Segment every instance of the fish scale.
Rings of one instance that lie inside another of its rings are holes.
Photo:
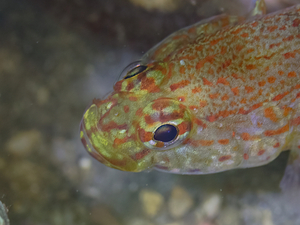
[[[121,170],[137,172],[154,168],[167,172],[185,174],[202,174],[213,173],[236,168],[254,167],[268,163],[277,157],[283,150],[293,150],[293,159],[299,157],[300,139],[300,26],[300,5],[264,16],[264,1],[258,0],[255,8],[249,18],[221,15],[203,21],[174,33],[146,53],[138,64],[127,70],[127,75],[119,80],[114,86],[114,90],[105,100],[95,99],[90,107],[85,113],[81,123],[81,139],[88,152],[107,166]],[[289,169],[285,177],[291,177],[291,169]],[[294,175],[299,175],[300,171],[296,171]],[[290,160],[292,167],[295,160]]]

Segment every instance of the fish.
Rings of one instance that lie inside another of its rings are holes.
[[[175,174],[210,174],[233,169],[255,167],[267,164],[272,161],[283,151],[290,150],[289,162],[281,184],[282,188],[297,183],[300,188],[300,9],[300,4],[274,13],[267,14],[264,0],[257,0],[254,9],[245,17],[224,14],[203,20],[191,26],[182,29],[172,34],[151,49],[138,61],[125,68],[110,94],[104,99],[95,99],[85,112],[80,124],[80,138],[87,151],[96,159],[108,167],[124,171],[137,172],[154,169]]]

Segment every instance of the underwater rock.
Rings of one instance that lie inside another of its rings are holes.
[[[164,197],[159,193],[155,191],[151,190],[142,190],[139,196],[143,206],[144,212],[148,217],[155,217],[159,212],[164,202]]]
[[[42,137],[41,133],[37,130],[33,129],[35,130],[29,130],[20,132],[10,138],[6,144],[6,148],[8,152],[16,156],[22,157],[30,155],[33,151],[34,151],[40,146]]]
[[[182,217],[190,210],[194,203],[193,199],[192,198],[188,192],[181,187],[177,186],[175,187],[174,187],[172,191],[170,201],[169,199],[168,205],[169,211],[172,217],[177,219]]]
[[[150,1],[146,0],[130,0],[132,3],[145,9],[148,11],[159,10],[163,12],[170,12],[174,11],[178,8],[179,4],[178,0],[154,0]]]

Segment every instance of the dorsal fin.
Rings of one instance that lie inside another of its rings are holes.
[[[264,0],[256,0],[255,4],[255,8],[251,11],[249,16],[251,17],[255,16],[259,16],[267,14],[266,13],[266,5]]]

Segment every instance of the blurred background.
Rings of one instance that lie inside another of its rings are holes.
[[[172,32],[208,17],[225,12],[233,14],[245,15],[252,9],[254,1],[246,0],[51,0],[0,0],[0,200],[6,205],[12,225],[201,225],[300,225],[299,203],[290,201],[280,191],[279,184],[285,168],[288,152],[281,154],[275,161],[268,165],[251,169],[235,170],[212,175],[192,176],[173,175],[154,171],[139,173],[127,173],[105,167],[88,155],[79,140],[79,125],[83,112],[95,97],[101,98],[110,91],[125,66],[138,59],[150,48]],[[297,0],[266,0],[269,12],[296,4]]]

